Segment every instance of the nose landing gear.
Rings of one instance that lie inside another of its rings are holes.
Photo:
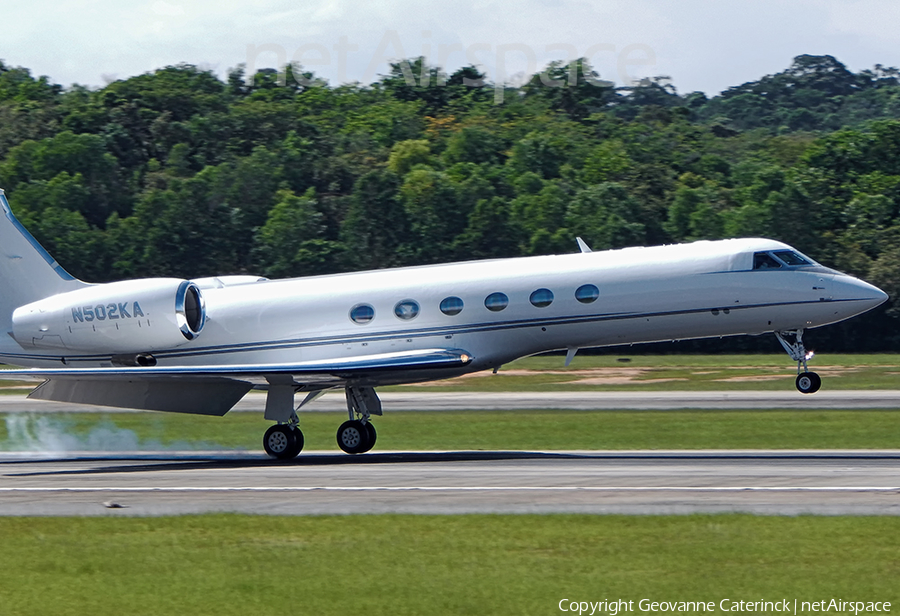
[[[795,383],[798,390],[802,393],[806,394],[818,391],[821,385],[821,379],[817,373],[813,372],[803,372],[797,376]]]
[[[775,334],[782,346],[791,358],[798,363],[798,375],[795,382],[796,387],[801,393],[808,394],[815,393],[820,389],[821,383],[821,379],[817,373],[808,371],[807,360],[812,357],[812,353],[807,351],[802,341],[803,329],[776,332]]]

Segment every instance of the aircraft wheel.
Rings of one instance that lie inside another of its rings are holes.
[[[290,458],[296,457],[302,450],[304,446],[305,442],[304,436],[302,432],[299,427],[295,426],[292,429],[295,439],[295,443],[293,453]]]
[[[821,379],[817,373],[813,372],[805,372],[798,375],[796,382],[796,387],[801,393],[808,394],[815,393],[820,389],[821,383]]]
[[[369,441],[369,432],[363,423],[357,420],[352,420],[342,423],[337,432],[337,442],[341,450],[349,454],[356,454],[363,453],[370,448]]]
[[[368,438],[368,443],[365,450],[360,453],[364,453],[370,451],[374,446],[376,442],[377,438],[377,433],[375,427],[370,421],[365,424]]]
[[[297,456],[303,447],[304,441],[302,433],[299,429],[283,424],[277,424],[269,428],[264,435],[263,443],[266,453],[270,456],[275,458],[284,460],[293,458]]]

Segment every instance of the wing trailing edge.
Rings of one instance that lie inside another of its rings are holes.
[[[329,381],[334,385],[338,381],[384,374],[395,376],[407,372],[434,369],[448,369],[464,367],[472,362],[473,357],[461,349],[425,349],[292,363],[231,365],[71,368],[8,370],[0,371],[2,378],[47,379],[28,396],[35,399],[136,409],[223,416],[254,386],[276,376],[290,376],[298,386],[315,381]]]
[[[59,368],[38,368],[0,371],[2,378],[67,378],[91,377],[99,380],[128,378],[138,379],[216,377],[241,380],[274,375],[295,375],[299,377],[318,375],[345,375],[350,378],[380,372],[463,367],[471,363],[474,357],[462,349],[422,349],[416,350],[287,363],[179,366],[118,366],[79,368],[75,367]]]
[[[157,411],[221,416],[227,413],[253,387],[252,383],[226,379],[168,380],[99,380],[88,377],[80,379],[52,378],[41,384],[30,394],[29,398],[71,403]]]

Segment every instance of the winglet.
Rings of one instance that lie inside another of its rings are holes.
[[[588,253],[592,252],[591,248],[587,244],[581,237],[575,237],[579,248],[582,253]]]

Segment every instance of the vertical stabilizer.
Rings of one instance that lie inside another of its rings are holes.
[[[31,302],[63,292],[74,290],[88,285],[69,275],[34,238],[14,216],[4,192],[0,188],[0,325],[3,333],[11,331],[11,313],[18,307]]]

